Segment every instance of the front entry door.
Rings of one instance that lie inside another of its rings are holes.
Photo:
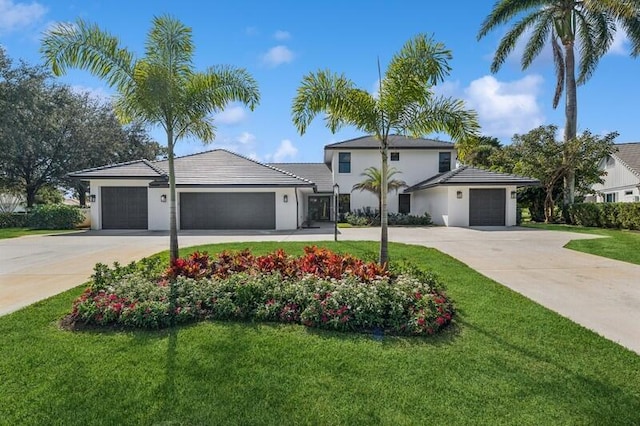
[[[308,196],[308,207],[309,219],[312,221],[329,221],[331,216],[330,217],[331,207],[331,196]]]

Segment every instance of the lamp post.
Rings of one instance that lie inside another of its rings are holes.
[[[337,237],[338,233],[338,225],[337,227],[338,222],[339,200],[339,185],[340,184],[336,183],[333,185],[334,195],[334,241],[338,241]]]

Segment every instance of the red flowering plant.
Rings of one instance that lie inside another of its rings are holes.
[[[156,266],[141,268],[134,264],[124,267],[117,265],[113,269],[97,264],[93,285],[75,301],[70,316],[71,320],[100,325],[116,324],[131,327],[155,328],[207,319],[221,320],[270,321],[302,324],[306,326],[345,331],[361,331],[382,330],[395,334],[424,335],[433,334],[450,324],[454,314],[453,305],[432,275],[405,267],[395,268],[393,273],[374,263],[313,246],[305,248],[303,256],[295,258],[280,250],[257,257],[247,250],[239,252],[222,252],[214,256],[199,252],[177,260],[162,274],[152,274]]]

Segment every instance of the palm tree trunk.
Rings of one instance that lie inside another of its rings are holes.
[[[575,76],[575,65],[574,44],[572,40],[571,42],[564,42],[565,52],[565,70],[566,92],[565,118],[564,141],[565,144],[577,137],[577,86]],[[563,184],[563,216],[566,222],[570,223],[568,208],[574,201],[575,181],[575,174],[574,165],[566,163],[568,160],[565,152],[565,166],[567,171],[564,177]]]
[[[173,262],[178,258],[178,243],[177,232],[176,209],[175,173],[174,168],[174,152],[173,129],[167,130],[168,144],[167,143],[168,151],[169,179],[170,199],[170,261]]]
[[[388,144],[385,136],[384,141],[381,141],[382,145],[381,153],[382,155],[381,175],[380,194],[380,212],[381,234],[379,261],[380,265],[385,265],[388,261],[388,216],[387,211],[388,175]]]

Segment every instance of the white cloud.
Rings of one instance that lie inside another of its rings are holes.
[[[91,87],[79,85],[72,85],[71,90],[76,93],[82,94],[86,93],[91,97],[101,102],[111,102],[112,94],[102,87]]]
[[[287,40],[291,38],[291,34],[287,31],[279,30],[275,32],[273,36],[275,40],[282,41]]]
[[[0,33],[6,33],[14,31],[21,28],[27,27],[41,20],[47,11],[46,7],[37,2],[27,3],[16,3],[12,0],[0,0]]]
[[[298,150],[289,139],[282,140],[275,153],[271,154],[267,154],[265,157],[267,162],[283,162],[287,160],[291,160],[295,158],[298,152]]]
[[[464,91],[464,96],[469,107],[477,111],[482,130],[484,134],[497,137],[510,137],[517,133],[524,133],[544,123],[544,117],[537,99],[544,78],[538,75],[528,75],[519,80],[508,82],[501,82],[492,76],[488,75],[472,81]]]
[[[239,134],[241,135],[237,137],[237,141],[244,145],[250,144],[254,142],[256,139],[255,135],[251,134],[253,133],[247,132],[246,131]]]
[[[242,106],[238,105],[231,105],[219,113],[215,115],[215,122],[226,125],[235,125],[240,123],[245,120],[247,114],[245,110]]]
[[[272,48],[263,55],[262,59],[265,64],[270,67],[275,67],[284,63],[288,63],[292,61],[294,57],[294,53],[284,45],[279,45]]]
[[[626,33],[622,28],[618,27],[609,50],[608,51],[609,54],[623,55],[627,55],[629,53],[628,50],[627,45],[629,41],[628,37]]]

